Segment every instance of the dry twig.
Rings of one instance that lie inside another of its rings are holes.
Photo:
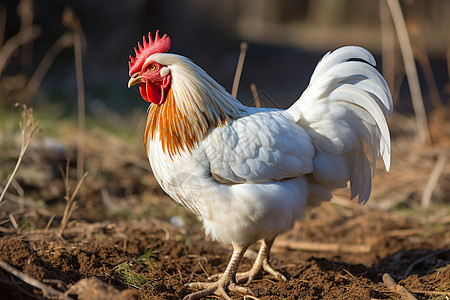
[[[1,74],[9,59],[12,54],[16,49],[22,45],[27,43],[37,38],[40,34],[40,28],[35,25],[25,30],[21,31],[6,41],[4,45],[0,49],[0,74]]]
[[[45,231],[48,231],[49,230],[52,223],[56,215],[57,214],[53,214],[50,218],[45,228]]]
[[[425,186],[422,196],[421,202],[421,206],[425,208],[430,206],[431,202],[431,198],[434,190],[439,180],[441,174],[444,169],[445,164],[446,160],[446,150],[442,150],[439,154],[435,164],[432,170],[429,178]]]
[[[33,11],[33,0],[21,0],[17,6],[17,10],[20,17],[20,31],[24,31],[32,27],[33,25],[34,14]],[[33,48],[30,40],[22,45],[21,51],[21,55],[20,59],[21,61],[22,67],[29,67],[32,61],[33,55]]]
[[[26,92],[27,92],[25,101],[27,102],[29,100],[33,97],[40,85],[41,81],[58,54],[59,54],[61,50],[72,45],[73,45],[73,33],[67,32],[62,35],[58,39],[51,47],[47,52],[43,58],[30,79],[27,84],[26,88]]]
[[[34,121],[33,110],[30,108],[28,108],[24,105],[22,105],[22,119],[19,124],[21,130],[22,142],[20,151],[19,156],[14,169],[7,182],[0,196],[0,204],[3,199],[17,172],[27,149],[34,133],[35,133],[37,129],[38,121]]]
[[[39,281],[27,275],[13,267],[7,263],[3,261],[0,261],[0,267],[7,271],[28,284],[39,289],[43,292],[45,298],[46,297],[50,299],[51,295],[56,296],[60,299],[72,299],[60,291],[59,291],[42,283]]]
[[[253,300],[259,300],[259,298],[249,295],[244,295],[244,300],[250,299]]]
[[[13,214],[9,214],[9,218],[11,222],[11,223],[15,229],[15,230],[19,230],[19,224],[18,226],[17,222],[14,217]]]
[[[81,37],[79,32],[75,32],[74,41],[75,62],[76,68],[77,87],[78,107],[78,119],[79,135],[78,140],[77,163],[77,177],[79,181],[84,173],[85,149],[85,134],[86,130],[85,119],[85,100],[84,83],[82,63],[82,50]]]
[[[422,95],[412,48],[407,29],[400,4],[398,0],[387,0],[397,34],[398,39],[404,63],[406,73],[408,80],[413,108],[415,112],[419,141],[423,143],[430,142],[430,136],[427,122],[427,118],[422,97]]]
[[[253,95],[255,104],[255,107],[261,107],[261,104],[257,89],[255,84],[253,82],[250,86],[251,91]]]
[[[385,236],[388,237],[410,237],[410,236],[423,234],[425,230],[422,226],[421,228],[413,228],[401,229],[391,230],[387,232],[386,232]]]
[[[233,83],[232,90],[232,95],[235,99],[237,97],[238,89],[241,76],[244,63],[246,54],[248,48],[248,44],[246,42],[242,42],[240,46],[240,53]]]
[[[335,243],[318,243],[310,242],[294,241],[281,239],[277,239],[274,245],[275,248],[280,247],[286,247],[297,250],[309,251],[328,252],[353,253],[353,254],[368,253],[371,251],[371,246],[367,245],[354,245]]]
[[[412,293],[419,294],[423,294],[431,296],[435,295],[450,296],[450,291],[448,292],[438,291],[434,291],[416,290],[411,290]],[[445,299],[449,299],[448,297]],[[435,298],[431,298],[429,299],[433,299]]]
[[[65,174],[61,172],[63,177],[65,186],[66,194],[64,198],[66,200],[66,204],[62,221],[61,222],[61,226],[59,232],[60,235],[62,235],[68,223],[70,218],[77,207],[77,203],[74,199],[78,193],[81,186],[88,174],[86,171],[78,182],[73,192],[69,191],[71,190],[69,180],[69,161],[67,161]]]
[[[422,68],[425,80],[427,84],[428,88],[429,95],[432,103],[433,103],[434,108],[440,108],[443,106],[438,87],[437,86],[436,81],[431,65],[430,60],[427,54],[425,47],[421,47],[423,48],[418,48],[414,49],[414,54]]]
[[[85,118],[85,93],[82,58],[84,35],[80,21],[71,9],[65,9],[63,16],[63,23],[72,30],[74,34],[73,41],[75,60],[75,67],[77,87],[78,118],[78,126],[79,132],[77,150],[77,179],[80,181],[84,173],[85,155],[85,135],[86,131]]]
[[[380,13],[381,35],[382,72],[392,92],[396,91],[395,90],[395,33],[391,18],[390,17],[389,9],[385,0],[380,0]]]
[[[399,294],[403,300],[417,300],[417,298],[413,295],[405,288],[401,285],[396,283],[394,279],[387,273],[386,273],[382,275],[383,282],[390,291]]]
[[[0,5],[0,46],[4,45],[3,44],[5,33],[7,17],[7,9],[2,5]]]

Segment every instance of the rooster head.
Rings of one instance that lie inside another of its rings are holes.
[[[138,84],[141,95],[145,101],[159,105],[165,102],[167,94],[171,81],[171,76],[169,68],[158,63],[150,58],[154,53],[163,53],[168,51],[171,45],[171,41],[167,34],[160,38],[158,30],[153,41],[150,32],[148,36],[148,43],[144,35],[143,40],[143,47],[138,41],[138,49],[134,48],[136,56],[135,58],[130,55],[129,68],[129,76],[131,77],[128,83],[128,87]]]

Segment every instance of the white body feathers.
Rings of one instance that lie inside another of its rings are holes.
[[[366,202],[370,197],[372,172],[362,144],[368,144],[375,162],[375,155],[381,156],[388,171],[390,162],[390,135],[385,119],[392,112],[392,99],[388,88],[383,78],[374,67],[375,62],[370,52],[358,47],[344,47],[325,55],[316,67],[308,87],[299,99],[287,110],[245,107],[234,99],[202,70],[186,58],[172,54],[160,53],[152,55],[152,59],[168,67],[172,75],[172,88],[177,96],[176,103],[194,117],[201,115],[219,113],[215,111],[217,105],[230,116],[225,125],[210,128],[205,136],[197,142],[192,150],[184,150],[176,155],[170,155],[164,150],[158,133],[146,141],[148,155],[155,177],[163,189],[174,199],[195,214],[202,217],[207,234],[225,243],[232,243],[247,246],[263,238],[270,239],[290,228],[295,221],[303,217],[306,207],[314,206],[331,199],[331,190],[346,186],[350,180],[352,197],[358,196],[360,202]],[[185,99],[180,96],[195,88],[195,99]],[[219,99],[219,104],[204,105],[215,98]]]

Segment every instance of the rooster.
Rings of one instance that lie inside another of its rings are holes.
[[[292,227],[295,221],[303,218],[306,209],[330,200],[334,189],[343,188],[350,182],[352,200],[356,196],[361,204],[370,198],[373,172],[364,150],[364,143],[370,148],[374,171],[376,156],[381,156],[388,172],[390,165],[390,135],[385,117],[392,113],[392,98],[385,80],[375,68],[375,59],[366,49],[353,46],[343,47],[324,55],[314,70],[309,85],[298,100],[286,110],[244,106],[190,59],[177,54],[167,53],[172,42],[167,35],[160,37],[157,30],[153,41],[150,33],[135,50],[135,57],[130,55],[128,87],[139,85],[140,94],[144,100],[152,103],[149,109],[144,136],[144,145],[155,178],[165,192],[177,202],[202,219],[206,234],[213,239],[233,246],[233,253],[224,273],[212,276],[218,281],[189,283],[188,287],[199,290],[184,299],[195,299],[214,294],[230,299],[229,292],[252,293],[249,289],[238,284],[247,283],[264,271],[281,280],[286,280],[285,276],[270,264],[270,251],[275,238]],[[237,273],[239,263],[247,248],[257,241],[261,241],[260,249],[251,270],[243,273]]]

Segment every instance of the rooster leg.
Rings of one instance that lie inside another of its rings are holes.
[[[261,246],[256,259],[252,267],[249,271],[241,273],[236,274],[237,283],[248,283],[255,279],[257,275],[259,275],[263,270],[272,275],[279,280],[287,281],[286,277],[281,273],[273,268],[269,262],[270,258],[270,251],[274,241],[274,239],[268,241],[266,240],[262,240]]]
[[[238,266],[247,248],[242,246],[234,245],[233,243],[233,254],[227,267],[225,271],[216,282],[210,283],[205,283],[201,282],[191,283],[186,284],[186,286],[191,288],[204,289],[200,291],[192,294],[187,295],[183,300],[187,300],[198,299],[210,295],[216,295],[231,300],[231,298],[228,294],[228,291],[234,291],[239,292],[245,294],[252,294],[251,289],[239,286],[236,283],[236,274]]]

